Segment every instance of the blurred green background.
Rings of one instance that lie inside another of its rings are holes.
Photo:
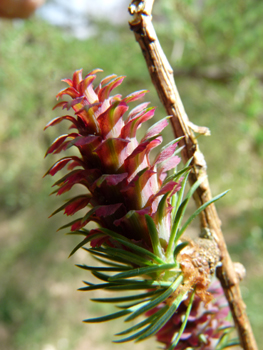
[[[62,124],[43,132],[43,128],[50,119],[62,114],[60,110],[52,111],[56,93],[66,85],[59,80],[71,76],[74,70],[83,68],[85,73],[98,66],[104,70],[100,77],[114,73],[127,76],[120,90],[124,96],[132,91],[145,88],[151,91],[145,98],[157,106],[156,118],[163,118],[165,114],[152,85],[140,50],[126,21],[128,1],[121,1],[106,15],[105,11],[89,11],[90,0],[86,0],[87,7],[81,14],[82,23],[78,23],[78,38],[74,32],[74,7],[65,11],[71,13],[71,21],[51,22],[46,20],[48,7],[55,4],[58,12],[66,10],[61,1],[49,1],[30,21],[0,21],[0,209],[1,228],[0,233],[0,348],[6,350],[48,350],[121,349],[124,345],[114,345],[110,342],[112,335],[119,330],[118,321],[109,324],[87,325],[80,323],[82,319],[102,314],[102,306],[88,301],[92,295],[75,291],[81,286],[81,280],[91,278],[87,273],[73,266],[77,263],[86,263],[89,258],[81,250],[68,261],[67,256],[80,239],[63,235],[57,228],[69,221],[60,214],[48,220],[49,213],[62,204],[61,198],[49,197],[53,179],[49,177],[42,179],[43,174],[57,160],[51,156],[43,159],[46,150],[55,137],[66,132],[66,123]],[[234,2],[209,0],[163,0],[155,3],[153,19],[161,43],[174,70],[176,83],[187,113],[193,123],[209,127],[213,135],[209,137],[199,136],[200,147],[206,158],[210,183],[214,195],[230,188],[231,192],[217,204],[223,230],[233,260],[243,263],[247,270],[247,276],[240,286],[260,349],[262,349],[263,310],[262,306],[263,290],[263,214],[262,160],[263,154],[263,87],[263,63],[262,59],[263,43],[263,2],[255,0],[238,0]],[[138,350],[149,347],[158,348],[151,340],[136,346]],[[168,127],[164,136],[168,142],[173,136]],[[125,344],[125,349],[133,349],[135,344]],[[76,23],[80,20],[76,14]]]

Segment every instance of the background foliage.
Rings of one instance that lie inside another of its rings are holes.
[[[151,84],[142,55],[126,23],[118,24],[89,17],[88,22],[93,24],[93,36],[79,41],[63,28],[57,28],[36,17],[24,22],[0,22],[0,140],[1,144],[0,155],[1,180],[0,185],[1,228],[0,235],[0,273],[1,279],[0,338],[5,350],[49,350],[86,349],[90,346],[97,349],[108,349],[112,347],[107,325],[83,325],[81,319],[99,315],[101,306],[87,302],[90,295],[75,292],[85,277],[84,272],[75,268],[72,263],[86,263],[86,255],[80,251],[70,260],[66,260],[68,253],[77,241],[54,231],[62,224],[62,216],[46,219],[59,202],[49,196],[52,179],[41,177],[56,159],[49,158],[43,162],[43,156],[47,147],[59,133],[58,128],[63,131],[62,125],[43,133],[44,125],[57,114],[51,110],[55,102],[55,94],[64,86],[59,80],[71,76],[74,70],[83,67],[86,73],[97,66],[103,68],[105,75],[113,73],[127,76],[120,92],[124,95],[136,90],[145,88],[151,90],[146,98],[158,107],[155,118],[164,117],[165,113]],[[228,188],[233,190],[217,204],[223,224],[223,229],[233,260],[242,262],[247,267],[247,278],[240,284],[260,350],[263,324],[262,301],[263,291],[261,280],[263,276],[262,240],[263,236],[263,196],[262,179],[263,111],[262,93],[263,65],[262,61],[263,3],[253,0],[246,1],[240,0],[230,3],[225,0],[181,1],[162,0],[156,1],[154,21],[161,42],[174,69],[177,85],[190,120],[196,124],[208,126],[213,136],[199,138],[200,146],[206,158],[210,182],[214,196]],[[165,137],[169,139],[173,138],[171,131],[167,130]],[[142,343],[137,349],[145,349],[148,344]],[[109,328],[114,328],[117,333],[117,322]],[[128,344],[126,349],[132,348],[134,344]],[[125,1],[123,12],[127,5]]]

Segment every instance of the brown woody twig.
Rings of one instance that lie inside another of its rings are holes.
[[[206,178],[195,192],[194,199],[198,208],[212,198],[212,197],[206,173],[206,163],[203,155],[199,149],[198,144],[193,132],[206,133],[209,131],[205,128],[200,128],[189,122],[188,117],[185,111],[174,81],[172,69],[161,47],[153,26],[151,16],[154,0],[148,0],[142,1],[134,0],[129,7],[129,11],[133,18],[130,22],[131,29],[134,33],[135,37],[141,48],[153,83],[168,115],[172,115],[171,122],[175,137],[185,136],[179,143],[184,146],[182,153],[183,162],[187,162],[191,157],[193,170],[189,177],[189,180],[191,185],[199,179],[206,176]],[[217,267],[217,274],[226,295],[239,336],[242,347],[246,350],[257,350],[257,345],[245,310],[246,308],[241,295],[239,285],[239,279],[234,266],[229,255],[221,229],[221,222],[216,211],[214,204],[210,204],[202,213],[200,218],[202,227],[210,230],[218,246],[221,253],[221,266]]]

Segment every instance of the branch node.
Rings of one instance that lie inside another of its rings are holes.
[[[142,14],[147,14],[145,13],[144,13],[145,7],[145,2],[143,1],[133,0],[130,4],[128,8],[128,10],[130,14],[133,18],[129,23],[132,25],[135,25],[140,23],[142,19],[141,16]]]
[[[241,281],[242,281],[246,275],[246,270],[244,266],[240,263],[239,262],[235,262],[233,263],[235,271],[235,272],[240,282]]]
[[[190,121],[188,121],[188,125],[190,129],[196,133],[201,134],[199,135],[210,136],[211,134],[210,129],[206,127],[202,126],[198,126],[193,123]]]
[[[151,16],[154,0],[133,0],[130,4],[128,8],[128,10],[131,15],[138,14],[143,14],[149,16]]]

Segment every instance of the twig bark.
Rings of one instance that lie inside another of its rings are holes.
[[[174,81],[173,75],[173,71],[163,51],[159,42],[152,23],[151,14],[154,0],[142,1],[135,0],[130,5],[129,10],[133,18],[130,22],[131,29],[134,33],[136,40],[139,44],[143,53],[152,81],[165,108],[168,115],[172,115],[171,121],[173,130],[176,137],[185,136],[180,142],[184,147],[182,153],[182,157],[185,163],[191,158],[193,158],[192,162],[193,170],[189,178],[191,184],[195,183],[200,177],[205,177],[207,168],[203,154],[200,152],[197,141],[192,131],[191,124],[185,111]],[[239,280],[235,272],[233,264],[229,255],[221,229],[221,222],[216,211],[214,204],[210,204],[201,214],[201,227],[209,229],[218,245],[221,253],[221,266],[217,268],[217,274],[223,288],[231,310],[236,327],[238,331],[241,345],[246,350],[256,350],[257,346],[254,337],[245,309],[247,309],[242,299],[239,287]],[[212,197],[207,177],[195,192],[194,199],[198,208],[212,198]]]

